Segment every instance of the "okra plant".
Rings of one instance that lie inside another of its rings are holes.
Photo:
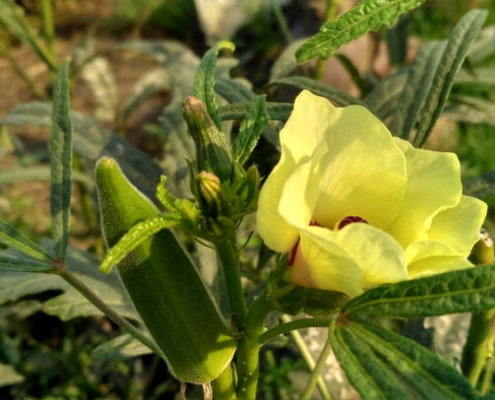
[[[20,125],[29,117],[42,126],[52,112],[50,140],[52,241],[38,245],[10,224],[0,220],[0,241],[7,249],[0,253],[0,280],[12,285],[38,273],[68,283],[69,286],[121,328],[132,343],[162,358],[173,376],[183,384],[203,385],[204,397],[222,400],[253,400],[259,398],[260,353],[283,334],[311,327],[326,329],[326,341],[302,393],[296,398],[311,399],[317,386],[323,399],[331,399],[331,390],[320,377],[331,350],[351,384],[363,399],[489,399],[493,370],[491,357],[494,342],[495,272],[492,243],[479,235],[488,211],[484,199],[494,186],[485,176],[462,186],[459,160],[455,154],[421,149],[447,104],[454,111],[457,104],[446,103],[460,68],[473,51],[488,12],[476,9],[465,15],[447,40],[423,45],[412,64],[380,82],[359,99],[305,76],[277,76],[258,94],[234,78],[223,76],[218,67],[220,51],[236,52],[233,44],[225,41],[212,46],[195,67],[195,78],[189,92],[183,90],[187,82],[177,82],[175,97],[162,119],[172,134],[188,133],[172,140],[180,168],[159,167],[121,138],[70,110],[70,60],[57,67],[52,106],[40,103],[17,107],[1,122],[4,126]],[[99,279],[73,271],[69,233],[73,152],[94,162],[98,210],[107,251],[101,263]],[[337,19],[328,21],[316,35],[303,42],[295,52],[293,65],[318,57],[327,59],[342,45],[384,25],[392,26],[400,15],[422,4],[423,0],[365,0]],[[456,313],[473,313],[459,367],[424,346],[384,325],[384,321],[445,315]],[[255,159],[261,145],[275,147],[280,155],[271,172],[261,173]],[[274,86],[288,85],[302,90],[291,104],[269,100]],[[162,57],[173,57],[178,47],[164,45]],[[89,134],[101,140],[101,147],[85,142]],[[120,301],[107,301],[109,290],[119,293]],[[208,272],[205,264],[218,261],[218,268]],[[139,46],[152,53],[154,47]],[[180,75],[180,62],[173,71]]]

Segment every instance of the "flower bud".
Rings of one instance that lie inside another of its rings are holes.
[[[185,99],[183,107],[183,115],[195,144],[196,150],[196,163],[199,171],[208,171],[212,172],[219,177],[222,182],[230,178],[232,170],[232,158],[226,140],[224,133],[219,130],[209,115],[202,101],[196,98],[190,96]]]
[[[470,259],[476,264],[485,265],[489,264],[493,264],[495,260],[494,251],[494,242],[490,234],[485,229],[481,229],[479,234],[480,238],[473,248]]]
[[[198,184],[200,199],[201,199],[200,203],[205,212],[206,216],[216,218],[219,216],[228,216],[229,212],[228,209],[228,205],[222,192],[221,180],[214,174],[210,172],[202,171],[196,177]]]

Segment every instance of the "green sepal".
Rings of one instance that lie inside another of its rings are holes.
[[[292,315],[296,315],[303,312],[309,315],[315,316],[332,314],[339,310],[340,306],[348,299],[348,296],[340,292],[308,288],[296,285],[289,282],[285,278],[288,267],[286,261],[286,257],[282,257],[275,268],[271,271],[267,283],[267,291],[270,301],[277,310]]]
[[[124,284],[136,308],[149,331],[160,348],[172,374],[179,380],[194,383],[206,383],[218,377],[231,360],[236,348],[236,340],[227,327],[216,307],[195,267],[171,231],[167,229],[163,229],[144,241],[118,264],[117,269]],[[138,223],[157,216],[158,212],[154,205],[133,186],[122,173],[114,159],[104,158],[96,166],[96,177],[104,235],[109,247],[115,245],[126,232]]]

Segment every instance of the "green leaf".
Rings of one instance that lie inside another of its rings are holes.
[[[445,110],[443,116],[451,120],[459,122],[464,122],[476,124],[485,124],[493,126],[495,125],[495,103],[477,97],[456,95],[450,97],[451,103]]]
[[[136,186],[149,197],[153,198],[157,184],[163,171],[151,158],[118,135],[108,130],[92,118],[73,110],[70,115],[74,131],[73,145],[76,152],[86,159],[95,162],[104,155],[110,155],[119,161],[122,168]],[[52,123],[51,116],[53,112],[50,104],[39,102],[32,102],[19,105],[12,109],[4,119],[0,121],[0,126],[19,126],[28,125],[49,127]]]
[[[294,41],[287,46],[277,58],[274,63],[271,70],[269,82],[271,83],[279,79],[284,78],[290,75],[298,66],[298,64],[295,55],[296,51],[308,38],[303,38]]]
[[[355,105],[367,106],[363,101],[345,92],[335,88],[333,88],[322,83],[306,77],[288,77],[275,80],[269,84],[271,85],[290,85],[302,89],[306,89],[314,93],[337,103],[342,106]]]
[[[241,120],[245,119],[249,109],[251,105],[251,102],[243,102],[239,103],[235,103],[219,107],[219,112],[222,120]],[[292,111],[293,107],[293,103],[273,103],[267,102],[267,111],[270,117],[270,120],[277,120],[286,121],[289,117]]]
[[[243,102],[248,101],[252,101],[256,96],[248,85],[249,85],[249,82],[244,83],[239,80],[229,79],[218,79],[215,84],[215,91],[222,97],[230,103]]]
[[[312,37],[299,48],[296,52],[296,57],[299,63],[317,57],[324,59],[328,58],[341,46],[363,35],[368,32],[378,30],[382,25],[392,26],[397,20],[400,15],[422,4],[426,0],[364,0],[336,20],[328,22],[321,27],[319,33]]]
[[[12,271],[35,272],[44,272],[51,271],[55,269],[54,265],[46,263],[31,259],[17,257],[6,254],[0,253],[0,271]]]
[[[393,316],[410,318],[415,317],[422,317],[467,312],[482,311],[495,307],[495,265],[465,269],[439,274],[429,277],[380,286],[373,288],[344,304],[341,312],[346,312],[353,316]]]
[[[128,334],[123,334],[112,339],[98,346],[91,351],[91,356],[97,359],[114,360],[124,360],[128,358],[142,356],[140,355],[151,354],[152,352],[148,347]]]
[[[479,33],[482,26],[488,14],[487,10],[480,10],[474,9],[466,14],[456,26],[452,32],[435,73],[430,91],[421,112],[421,117],[418,123],[417,132],[414,138],[413,144],[417,147],[421,147],[425,143],[444,107],[456,74],[463,62],[472,43]]]
[[[480,33],[480,34],[469,50],[468,56],[472,63],[477,63],[483,61],[488,57],[495,53],[495,23],[484,28]]]
[[[50,255],[41,247],[37,244],[32,241],[7,222],[0,219],[0,242],[6,246],[16,250],[22,253],[32,257],[38,260],[46,261],[51,259]]]
[[[0,387],[4,386],[13,385],[24,381],[25,377],[17,372],[12,366],[4,364],[0,364]]]
[[[53,71],[56,71],[57,67],[56,62],[50,53],[39,39],[39,35],[34,30],[25,16],[23,9],[12,0],[2,0],[0,3],[0,24],[5,26],[8,31],[21,42],[30,48],[37,56],[41,60]]]
[[[50,180],[51,174],[50,166],[31,166],[24,168],[18,168],[7,170],[2,170],[0,177],[0,185],[23,181],[29,181]],[[92,177],[78,171],[72,171],[72,180],[79,182],[91,188],[95,186]]]
[[[345,372],[348,379],[361,396],[363,400],[374,399],[399,399],[408,400],[413,398],[407,391],[405,387],[397,378],[389,366],[386,365],[371,349],[366,343],[356,337],[354,333],[348,329],[340,328],[336,328],[336,324],[334,320],[329,327],[329,339],[336,357]]]
[[[145,241],[158,232],[163,229],[171,228],[180,222],[177,218],[166,215],[158,215],[158,216],[150,218],[136,224],[130,229],[127,232],[108,252],[100,268],[102,272],[107,274],[111,272],[113,266],[117,264],[125,258],[127,254],[128,254],[139,246]]]
[[[403,89],[407,79],[408,69],[404,68],[396,73],[385,78],[378,83],[362,100],[369,106],[367,106],[372,112],[376,116],[383,121],[388,117],[393,114],[398,104],[398,99]]]
[[[194,96],[202,101],[205,105],[209,115],[215,123],[218,129],[222,130],[221,121],[218,112],[215,96],[215,74],[216,64],[219,52],[223,49],[227,49],[231,51],[235,51],[235,45],[232,43],[227,41],[223,41],[218,43],[212,48],[206,52],[199,65],[196,74],[194,82]]]
[[[69,220],[71,193],[72,148],[72,125],[70,117],[69,72],[69,60],[66,60],[59,68],[54,88],[52,133],[50,143],[51,177],[51,193],[50,204],[52,219],[52,232],[53,238],[56,244],[56,256],[63,261],[67,247],[69,232]]]
[[[340,62],[348,74],[354,84],[358,89],[360,93],[360,97],[364,96],[368,91],[368,83],[362,78],[360,73],[358,69],[354,64],[352,60],[342,53],[335,54],[335,56]]]
[[[495,194],[495,171],[490,171],[478,177],[473,178],[464,183],[463,188],[463,192],[467,195],[475,197],[480,199],[484,199]]]
[[[409,69],[407,80],[397,102],[398,106],[393,119],[390,129],[396,136],[407,139],[416,122],[422,107],[429,93],[435,72],[446,44],[445,42],[430,42],[423,46],[418,53],[413,64]]]
[[[475,68],[474,73],[470,73],[461,69],[455,77],[454,81],[455,85],[462,85],[467,84],[472,85],[495,86],[495,67],[485,67],[483,68]]]
[[[238,136],[235,139],[233,143],[233,153],[234,157],[241,165],[245,163],[254,149],[269,119],[266,108],[266,100],[264,95],[262,96],[257,96],[249,109],[246,117],[241,124]]]
[[[103,316],[102,312],[99,310],[75,289],[57,275],[48,273],[30,273],[14,271],[10,272],[0,272],[0,305],[18,301],[26,297],[37,296],[41,293],[51,292],[51,298],[43,297],[42,310],[46,313],[57,317],[65,321],[78,317]],[[116,274],[104,275],[99,272],[97,260],[91,254],[69,246],[67,251],[66,262],[68,269],[72,273],[94,292],[107,304],[124,317],[140,322],[140,318]],[[52,241],[42,244],[49,251],[53,251],[54,245]],[[9,252],[3,252],[2,255],[10,255]]]
[[[349,330],[370,347],[379,356],[388,362],[395,370],[400,377],[423,398],[439,400],[466,400],[479,398],[476,391],[460,373],[435,354],[411,340],[371,323],[361,321],[348,324],[343,328]]]

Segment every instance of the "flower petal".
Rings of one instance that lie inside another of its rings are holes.
[[[463,195],[458,205],[440,212],[434,217],[431,227],[428,231],[428,235],[431,240],[439,240],[449,245],[459,253],[467,257],[475,243],[479,240],[479,232],[487,213],[487,205],[482,201],[472,197]]]
[[[340,291],[352,296],[360,294],[364,288],[384,283],[390,283],[408,279],[403,249],[396,243],[390,235],[374,227],[364,223],[353,223],[338,231],[332,231],[328,229],[316,226],[309,226],[301,232],[301,237],[294,264],[291,268],[291,279],[298,284],[329,290]]]
[[[317,96],[304,89],[295,100],[293,110],[289,118],[284,127],[280,132],[280,143],[283,150],[290,151],[291,156],[295,163],[299,164],[301,160],[312,156],[315,151],[328,134],[326,121],[331,119],[334,108],[328,100],[322,97]]]
[[[479,230],[485,217],[487,208],[486,204],[479,200],[468,196],[462,196],[458,205],[440,212],[433,220],[431,227],[428,231],[429,240],[413,242],[406,250],[409,274],[413,278],[469,267],[472,265],[467,258],[473,246],[479,239]]]
[[[278,252],[288,252],[298,240],[299,234],[298,229],[286,221],[278,212],[279,206],[286,181],[296,168],[296,163],[290,155],[282,149],[282,154],[279,162],[272,171],[261,189],[256,217],[257,221],[258,232],[268,247]]]
[[[332,110],[326,120],[320,122],[326,126],[326,140],[329,150],[328,154],[323,158],[320,166],[321,170],[320,195],[315,211],[315,218],[321,225],[331,228],[338,221],[350,215],[362,217],[372,225],[381,228],[388,226],[394,219],[400,208],[406,191],[407,181],[405,155],[395,144],[387,128],[364,107],[356,106],[337,108],[328,103]]]
[[[395,142],[404,153],[406,157],[407,172],[408,180],[406,194],[400,210],[395,220],[386,230],[405,248],[413,241],[428,239],[426,232],[430,226],[433,216],[441,210],[455,206],[459,202],[462,190],[460,178],[460,165],[456,156],[451,153],[443,153],[413,148],[408,142],[394,137]]]

